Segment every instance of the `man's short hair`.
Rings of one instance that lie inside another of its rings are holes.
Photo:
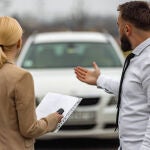
[[[130,1],[132,2],[127,2],[121,5],[119,5],[118,10],[119,12],[120,10],[122,19],[131,23],[136,27],[143,30],[147,31],[150,30],[150,8],[149,3],[141,1]]]

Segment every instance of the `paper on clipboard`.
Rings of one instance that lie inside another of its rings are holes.
[[[54,132],[57,132],[60,128],[66,121],[76,108],[79,104],[81,102],[82,98],[75,97],[67,95],[55,93],[50,93],[50,92],[46,94],[46,95],[36,109],[37,119],[40,119],[47,116],[48,115],[55,112],[59,109],[62,108],[64,109],[63,116],[64,116]]]

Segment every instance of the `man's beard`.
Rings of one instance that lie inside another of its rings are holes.
[[[132,50],[132,46],[129,40],[125,34],[121,37],[120,42],[121,40],[121,49],[124,51],[122,52],[126,52]]]

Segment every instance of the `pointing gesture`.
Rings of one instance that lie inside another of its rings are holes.
[[[76,77],[81,81],[91,85],[96,85],[96,82],[100,74],[100,70],[96,63],[94,62],[93,61],[93,66],[94,70],[89,70],[85,68],[79,66],[74,69],[75,71]]]

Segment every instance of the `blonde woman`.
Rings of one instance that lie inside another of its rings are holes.
[[[49,115],[41,120],[37,120],[35,112],[35,104],[34,89],[33,80],[31,74],[25,70],[17,67],[14,63],[16,57],[19,53],[21,48],[22,42],[22,34],[23,32],[21,27],[17,21],[13,18],[9,17],[0,17],[0,150],[34,150],[34,144],[35,138],[46,133],[54,130],[62,118],[63,116],[58,114],[57,112]]]

